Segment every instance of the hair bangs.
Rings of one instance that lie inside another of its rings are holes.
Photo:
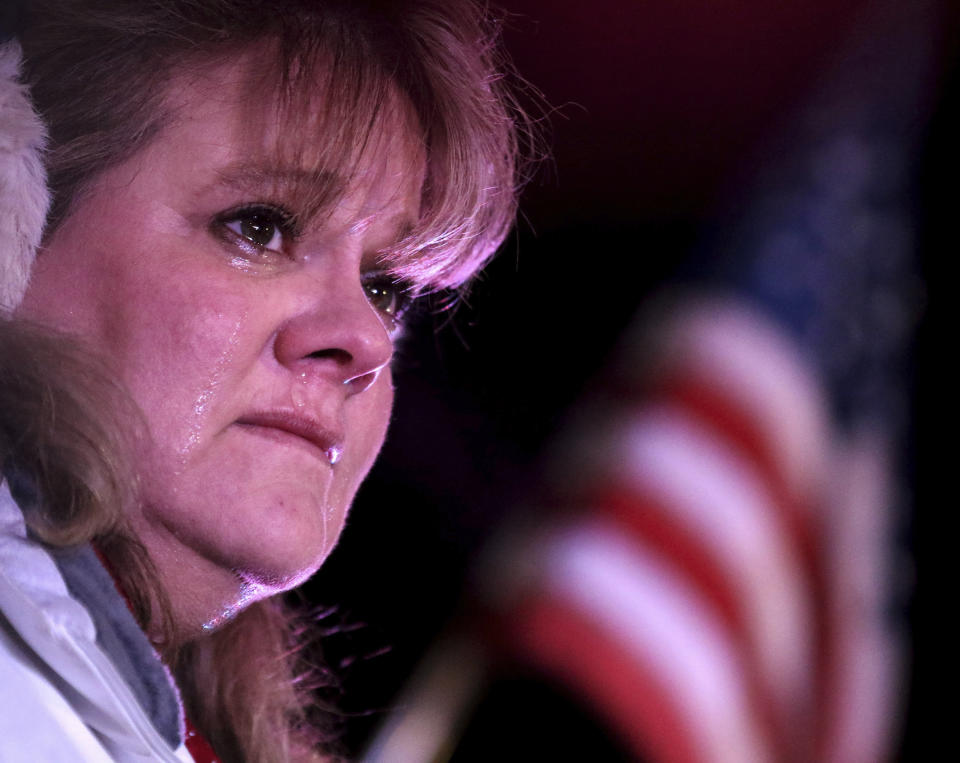
[[[312,164],[350,179],[356,173],[396,92],[411,106],[416,119],[413,136],[423,147],[426,163],[420,219],[401,243],[383,255],[388,268],[419,291],[455,288],[467,281],[495,252],[515,220],[517,187],[524,174],[518,168],[518,140],[530,137],[529,121],[504,80],[512,70],[495,45],[500,29],[477,4],[457,4],[455,20],[447,0],[392,1],[388,0],[275,0],[169,0],[147,7],[133,0],[33,0],[37,28],[59,25],[45,37],[65,43],[34,52],[30,33],[25,40],[29,66],[60,72],[59,78],[28,69],[38,106],[51,123],[50,170],[55,202],[47,233],[58,225],[73,196],[95,175],[143,147],[166,121],[158,94],[177,72],[260,52],[260,58],[251,57],[251,83],[277,97],[283,123],[298,126],[277,151],[300,151]],[[97,76],[63,77],[61,73],[80,70],[66,65],[73,35],[82,30],[88,39],[84,68]],[[337,199],[328,188],[309,201],[312,208],[324,210]]]
[[[364,14],[362,3],[328,15],[314,27],[280,28],[273,49],[281,111],[280,124],[297,124],[298,160],[338,175],[349,185],[371,152],[383,149],[379,135],[388,130],[402,129],[422,149],[426,164],[419,218],[401,242],[383,253],[383,260],[393,274],[418,293],[461,287],[494,255],[515,220],[518,179],[518,126],[527,122],[499,73],[509,67],[497,58],[496,33],[478,12],[455,27],[447,24],[447,12],[428,2],[405,9],[405,24],[387,24],[382,14]],[[328,208],[334,197],[311,199],[312,209]]]
[[[330,178],[328,183],[303,183],[296,198],[297,208],[310,218],[321,217],[332,212],[345,193],[355,186],[361,175],[374,165],[389,145],[389,136],[398,131],[420,143],[413,121],[407,117],[396,88],[373,57],[368,41],[358,35],[334,34],[305,37],[299,30],[289,37],[268,41],[268,54],[250,59],[251,92],[275,92],[276,111],[272,125],[282,125],[282,132],[275,136],[273,160],[278,166],[293,167],[309,176]],[[262,110],[262,101],[251,101],[251,117]],[[264,61],[272,61],[273,66],[264,69]]]

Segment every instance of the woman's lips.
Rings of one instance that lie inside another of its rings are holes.
[[[338,463],[343,451],[343,436],[318,420],[300,414],[283,411],[258,412],[240,417],[235,423],[240,426],[249,428],[258,434],[283,440],[293,438],[297,441],[308,444],[314,449],[318,450],[324,459],[331,465]]]

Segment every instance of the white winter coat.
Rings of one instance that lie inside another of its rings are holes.
[[[6,481],[0,484],[0,763],[74,763],[114,761],[193,761],[182,742],[174,751],[155,728],[116,667],[96,642],[96,629],[89,611],[70,595],[55,561],[41,546],[27,537],[22,512],[11,497]]]

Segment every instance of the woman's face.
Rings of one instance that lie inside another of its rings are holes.
[[[181,629],[214,623],[246,600],[295,584],[316,570],[335,544],[351,500],[382,445],[392,403],[390,364],[396,330],[397,292],[377,261],[417,218],[424,165],[397,109],[376,130],[373,146],[330,214],[312,216],[307,199],[342,179],[316,169],[296,130],[285,136],[270,102],[253,111],[241,61],[173,82],[175,120],[142,152],[96,179],[40,255],[20,314],[75,334],[99,352],[142,410],[150,433],[137,447],[141,504],[131,521],[165,579]]]

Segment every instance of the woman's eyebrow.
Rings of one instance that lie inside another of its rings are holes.
[[[341,198],[348,185],[343,176],[335,172],[293,165],[255,164],[239,162],[227,166],[217,171],[215,185],[253,194],[276,194],[295,204],[300,215],[308,218],[316,214]]]
[[[236,162],[217,171],[214,185],[247,194],[256,195],[275,195],[277,201],[287,203],[293,207],[292,211],[304,223],[331,209],[349,189],[349,182],[340,174],[332,171],[292,165],[260,164],[245,162]],[[377,223],[385,230],[392,230],[387,241],[377,249],[384,253],[389,253],[401,247],[417,227],[416,214],[408,209],[401,209],[384,219],[380,210],[366,215],[351,226],[351,233],[359,233]]]

